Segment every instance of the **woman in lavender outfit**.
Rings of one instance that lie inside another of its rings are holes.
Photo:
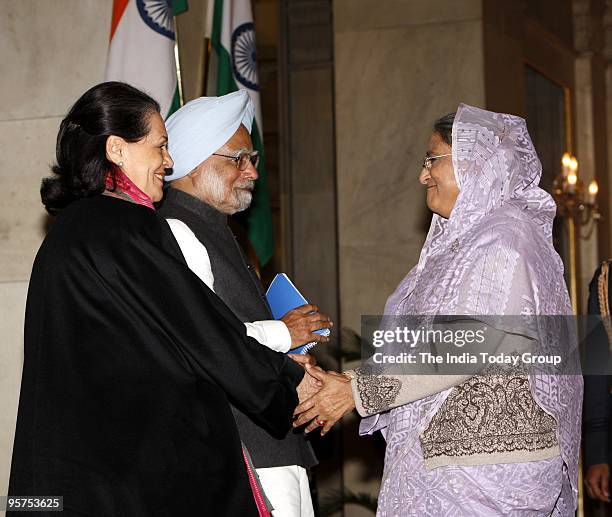
[[[378,510],[378,516],[573,516],[576,509],[581,410],[583,388],[575,353],[566,357],[564,374],[535,369],[500,375],[481,372],[475,375],[396,375],[366,366],[341,375],[310,369],[310,373],[325,384],[319,393],[296,408],[296,425],[308,423],[307,432],[321,425],[323,435],[345,413],[355,407],[363,418],[360,429],[362,435],[382,430],[387,444]],[[550,195],[538,187],[542,168],[522,118],[491,112],[462,104],[455,113],[436,121],[419,180],[427,189],[427,206],[435,213],[419,261],[389,298],[384,310],[387,317],[410,315],[465,315],[484,322],[487,316],[539,316],[536,334],[514,332],[502,323],[495,328],[502,335],[501,342],[531,341],[546,349],[559,346],[560,341],[540,328],[547,316],[570,316],[572,311],[563,276],[563,265],[552,244],[552,225],[556,207]]]

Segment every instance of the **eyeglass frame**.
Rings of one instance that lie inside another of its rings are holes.
[[[234,161],[239,171],[243,172],[247,169],[248,165],[247,163],[250,162],[256,169],[260,159],[259,151],[255,151],[249,152],[245,151],[239,153],[238,156],[227,155],[218,153],[212,153],[213,156],[216,156],[228,158]],[[246,156],[250,157],[247,162],[245,162],[244,168],[240,168],[239,162]]]
[[[431,156],[425,156],[422,167],[423,168],[430,172],[433,166],[433,162],[440,158],[448,156],[452,156],[452,153],[448,153],[446,154]]]

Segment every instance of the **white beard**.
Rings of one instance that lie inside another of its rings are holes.
[[[222,212],[231,214],[246,210],[250,205],[252,201],[252,190],[254,187],[254,180],[248,180],[234,188],[230,187],[232,191],[228,196],[228,188],[220,172],[212,166],[210,166],[203,170],[203,180],[207,187],[211,205]],[[227,199],[232,199],[231,206],[228,206]]]
[[[241,189],[234,191],[234,196],[237,200],[238,204],[237,212],[245,211],[250,205],[252,201],[252,191],[249,191]],[[241,188],[244,188],[248,186],[252,189],[254,185],[245,185]],[[248,183],[255,184],[251,179]]]

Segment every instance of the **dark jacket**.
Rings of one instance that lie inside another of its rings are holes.
[[[297,402],[296,387],[303,375],[302,369],[282,355],[269,351],[247,336],[243,324],[181,261],[177,245],[167,224],[148,208],[103,195],[76,201],[62,212],[40,248],[34,264],[28,294],[25,329],[25,359],[9,488],[9,495],[63,495],[65,515],[110,516],[257,516],[242,456],[240,440],[230,407],[230,402],[275,436],[283,436],[291,427],[292,412]]]
[[[228,224],[227,216],[196,198],[180,190],[168,188],[158,215],[167,218],[179,219],[186,224],[205,247],[209,257],[214,278],[214,290],[241,321],[246,322],[274,319],[268,306],[263,286],[235,238]],[[269,432],[266,428],[238,408],[233,408],[241,438],[250,452],[256,468],[276,467],[291,465],[297,465],[307,468],[316,465],[316,458],[302,431],[291,430],[281,439]]]
[[[587,337],[583,367],[586,373],[584,380],[583,430],[584,434],[584,463],[586,468],[594,464],[611,463],[611,449],[610,416],[612,408],[611,379],[609,374],[611,363],[609,338],[599,318],[590,319],[591,330]],[[589,287],[588,311],[590,316],[601,316],[601,311],[598,293],[598,285],[601,273],[601,267],[596,271]],[[608,293],[612,293],[612,270],[608,280]],[[611,299],[608,305],[612,305]]]

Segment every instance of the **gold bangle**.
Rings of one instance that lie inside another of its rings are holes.
[[[343,375],[350,381],[351,381],[357,377],[353,374],[354,373],[344,371],[342,374]]]

